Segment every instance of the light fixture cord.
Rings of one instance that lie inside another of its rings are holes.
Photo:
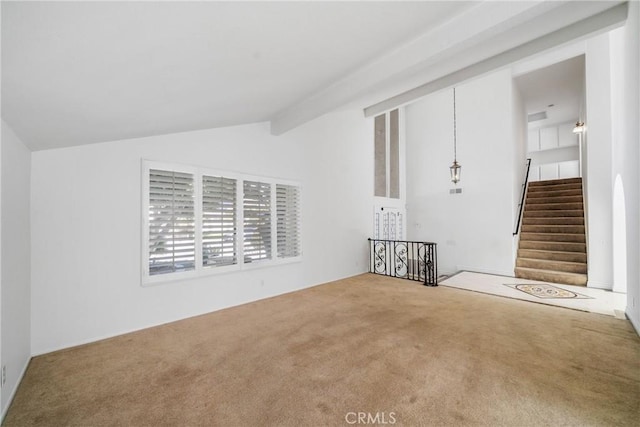
[[[457,161],[457,138],[456,117],[456,105],[455,86],[453,89],[453,105],[454,109],[453,114],[454,121],[453,119],[454,131],[454,162]]]

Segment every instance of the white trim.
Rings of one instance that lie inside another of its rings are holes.
[[[628,305],[625,309],[625,314],[632,326],[635,330],[636,334],[640,335],[640,322],[639,322],[631,315],[629,311]]]
[[[238,264],[235,265],[239,266],[244,264],[244,217],[243,200],[244,196],[243,181],[236,181],[236,207],[240,206],[240,209],[236,208],[236,248],[238,260]],[[239,263],[242,261],[242,264]]]
[[[33,357],[29,357],[23,367],[20,374],[17,379],[7,401],[6,407],[2,409],[2,413],[0,415],[0,426],[4,421],[4,419],[10,407],[19,387],[23,380],[29,365],[32,358]]]
[[[590,280],[588,279],[587,284],[587,288],[592,288],[606,290],[612,291],[612,285],[611,283],[607,283],[596,281]],[[588,273],[587,276],[588,278]]]

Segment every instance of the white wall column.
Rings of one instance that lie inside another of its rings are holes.
[[[625,26],[611,32],[611,80],[613,139],[612,175],[614,180],[613,223],[614,291],[627,292],[627,316],[640,333],[640,220],[640,175],[638,168],[640,157],[640,125],[638,121],[640,114],[640,89],[639,85],[640,65],[640,3],[630,1],[628,18]]]
[[[610,84],[611,83],[609,33],[587,40],[586,49],[586,100],[587,107],[585,141],[585,147],[587,151],[587,172],[583,179],[587,180],[585,201],[588,247],[588,286],[607,289],[611,289],[613,280],[612,265],[612,193],[612,133]]]

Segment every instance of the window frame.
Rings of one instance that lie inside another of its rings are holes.
[[[298,262],[302,261],[302,208],[300,212],[298,225],[299,235],[300,255],[293,257],[279,257],[277,251],[277,200],[276,188],[278,184],[298,187],[299,202],[302,206],[302,185],[297,181],[253,175],[196,166],[143,159],[141,170],[141,271],[141,286],[148,286],[157,284],[235,272],[269,267]],[[156,170],[172,171],[193,174],[194,178],[195,230],[195,270],[150,275],[149,270],[150,253],[149,242],[149,193],[150,189],[149,174],[151,169]],[[236,180],[236,216],[235,220],[236,228],[235,242],[236,246],[236,264],[219,266],[203,266],[203,176],[228,178]],[[271,184],[270,214],[271,218],[271,258],[245,262],[244,257],[244,181],[252,181]]]

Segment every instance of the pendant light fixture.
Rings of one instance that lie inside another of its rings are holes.
[[[453,131],[454,139],[453,137],[454,145],[454,160],[452,166],[450,166],[451,180],[455,185],[460,181],[461,169],[461,165],[457,161],[457,139],[456,116],[456,105],[455,86],[453,89]]]

